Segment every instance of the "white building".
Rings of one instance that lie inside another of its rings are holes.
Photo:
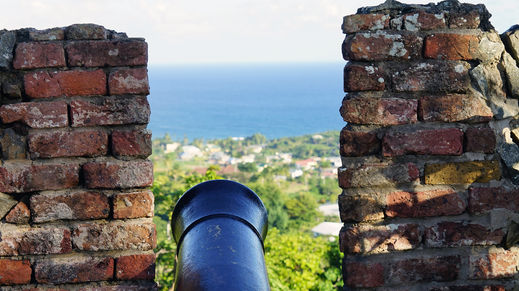
[[[165,153],[170,153],[175,151],[180,145],[180,143],[174,142],[175,143],[166,144]]]
[[[203,154],[201,150],[198,147],[190,145],[185,145],[187,146],[182,146],[182,151],[179,156],[179,159],[185,161],[191,160],[195,158],[195,157],[199,157],[203,156]]]

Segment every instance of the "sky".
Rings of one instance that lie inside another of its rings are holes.
[[[340,45],[344,37],[340,29],[343,15],[354,14],[359,7],[378,5],[384,0],[183,0],[0,0],[3,14],[0,20],[0,29],[16,29],[26,27],[41,29],[65,26],[76,23],[95,23],[120,32],[125,32],[131,37],[144,37],[149,45],[149,65],[226,63],[291,62],[341,62]],[[467,0],[462,2],[477,4],[484,3],[493,16],[490,20],[499,32],[503,32],[513,25],[519,23],[519,0]],[[400,2],[408,3],[425,4],[431,1],[409,0]]]

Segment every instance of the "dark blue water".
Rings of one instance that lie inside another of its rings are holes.
[[[186,137],[190,139],[199,138],[209,139],[236,136],[249,136],[255,133],[262,133],[268,138],[291,136],[341,129],[344,125],[338,111],[344,94],[342,90],[342,79],[343,63],[318,63],[314,64],[196,65],[186,65],[166,67],[150,66],[149,73],[151,92],[149,99],[152,111],[149,127],[156,138],[168,133],[175,139]]]

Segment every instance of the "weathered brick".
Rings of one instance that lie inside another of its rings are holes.
[[[344,16],[342,25],[342,29],[343,33],[348,34],[353,33],[364,30],[379,30],[388,28],[390,19],[389,15],[385,14],[354,14],[352,15]]]
[[[15,52],[15,57],[13,63],[13,67],[16,69],[28,69],[50,67],[62,67],[66,66],[64,51],[62,44],[53,42],[54,43],[27,42],[17,44]]]
[[[339,235],[341,251],[345,253],[381,253],[413,249],[419,246],[421,239],[421,232],[418,224],[395,224],[375,226],[366,224],[360,224],[341,228],[340,237]]]
[[[62,254],[71,252],[72,248],[71,243],[71,234],[69,228],[59,227],[47,227],[45,228],[16,228],[12,230],[7,229],[0,234],[0,256],[34,255],[57,254]]]
[[[33,191],[65,189],[77,186],[79,182],[79,166],[75,164],[45,164],[39,165],[6,163],[0,167],[0,192],[12,193],[29,192]]]
[[[468,162],[447,163],[439,164],[425,164],[425,184],[469,184],[477,182],[480,183],[486,183],[492,180],[501,180],[501,173],[499,161],[472,161]]]
[[[29,39],[35,41],[49,41],[60,40],[64,40],[64,29],[62,28],[49,28],[51,29],[39,30],[34,29],[30,29],[27,31],[28,37]]]
[[[364,156],[373,154],[377,154],[380,150],[380,141],[374,133],[366,132],[354,132],[344,128],[340,134],[340,156]]]
[[[340,110],[341,115],[346,122],[356,124],[393,125],[415,123],[417,120],[417,110],[418,104],[417,100],[413,100],[394,98],[350,98],[346,97],[343,101]]]
[[[8,128],[0,130],[0,157],[2,160],[21,159],[26,159],[26,138],[25,133],[21,130],[20,130],[15,127]]]
[[[344,270],[345,284],[350,287],[378,287],[384,285],[384,266],[380,263],[353,262],[347,262],[344,266]]]
[[[385,31],[378,31],[373,33],[359,33],[352,35],[348,35],[343,43],[342,48],[343,56],[345,60],[358,61],[372,61],[395,60],[406,60],[420,58],[423,44],[423,39],[419,36],[415,34],[401,33],[389,33]]]
[[[473,11],[463,12],[451,12],[449,19],[449,28],[453,29],[457,28],[468,29],[475,29],[479,27],[481,21],[479,12],[475,10],[471,10]]]
[[[81,224],[74,227],[72,236],[72,240],[75,248],[84,251],[119,250],[141,250],[146,251],[155,248],[156,244],[156,234],[155,225],[151,222],[112,222],[104,224],[97,223]]]
[[[11,209],[19,202],[11,196],[0,192],[0,219],[2,218],[11,211]]]
[[[366,164],[356,168],[339,168],[339,184],[341,188],[360,187],[366,187],[390,185],[405,183],[409,183],[415,181],[419,178],[419,170],[416,165],[412,163],[392,164],[387,164],[382,163],[378,164]]]
[[[107,33],[106,29],[102,26],[94,24],[76,24],[68,26],[65,30],[67,40],[102,40],[107,39]]]
[[[85,182],[85,186],[89,188],[127,188],[151,186],[153,179],[153,167],[151,162],[147,160],[138,160],[134,161],[102,162],[91,162],[83,165],[83,171]]]
[[[141,94],[145,95],[149,94],[149,86],[147,72],[147,68],[133,68],[131,69],[121,69],[111,72],[109,76],[109,89],[110,95],[131,94]]]
[[[114,270],[114,258],[92,257],[74,257],[72,258],[61,258],[47,259],[37,262],[36,262],[34,270],[36,282],[44,284],[54,284],[73,283],[97,281],[105,281],[113,278]]]
[[[137,255],[124,256],[117,258],[116,263],[116,278],[119,280],[154,280],[155,276],[155,254],[143,254]]]
[[[7,223],[20,224],[28,224],[30,219],[30,211],[26,204],[23,202],[19,202],[6,216],[5,218]]]
[[[88,71],[77,70],[65,71],[54,71],[50,72],[44,71],[36,72],[32,72],[25,74],[24,79],[25,90],[28,96],[35,98],[44,98],[64,96],[81,96],[102,95],[106,95],[107,92],[106,85],[107,84],[105,71],[98,69],[100,70]]]
[[[0,285],[7,285],[26,284],[30,283],[32,271],[31,266],[29,260],[18,260],[4,259],[0,259],[0,264],[3,268],[0,268]]]
[[[381,91],[385,89],[385,83],[384,74],[383,70],[379,67],[371,64],[367,65],[357,63],[353,63],[349,62],[344,69],[344,92],[365,91]]]
[[[475,254],[471,254],[469,260],[469,278],[474,279],[490,279],[511,277],[517,274],[517,270],[519,269],[519,248],[514,247],[509,250],[505,250],[500,248],[491,249],[484,253]]]
[[[346,222],[374,221],[380,220],[384,218],[383,206],[373,198],[367,195],[345,195],[343,194],[338,196],[339,209],[341,221]]]
[[[90,157],[95,156],[106,155],[108,147],[108,134],[105,132],[97,130],[90,130],[86,131],[69,131],[47,132],[33,133],[28,136],[28,145],[31,157],[32,159],[41,158],[70,157],[81,156]]]
[[[459,275],[461,263],[461,258],[458,256],[438,256],[436,257],[424,257],[420,258],[404,259],[391,263],[386,278],[386,284],[399,284],[436,281],[440,282],[449,281],[453,281],[457,279]]]
[[[149,190],[144,192],[122,193],[114,195],[113,200],[113,215],[115,219],[131,218],[148,217],[153,217],[154,205],[154,198],[153,193]]]
[[[418,12],[406,14],[403,18],[404,24],[404,28],[409,31],[428,30],[439,29],[446,28],[446,22],[445,15],[442,13],[435,14],[422,11],[418,11]]]
[[[75,100],[70,102],[72,126],[75,127],[87,126],[106,125],[137,124],[146,124],[149,122],[150,108],[146,97],[137,97],[129,98],[114,96],[105,98],[92,100]]]
[[[505,287],[500,285],[458,285],[454,286],[436,287],[429,289],[429,291],[506,291]]]
[[[472,60],[477,58],[479,40],[476,35],[467,35],[452,33],[436,33],[426,37],[425,42],[425,58],[448,60]]]
[[[101,286],[83,287],[78,289],[78,291],[158,291],[159,289],[155,282],[125,282],[118,281],[114,284],[105,286]],[[51,290],[54,291],[56,290]]]
[[[387,206],[386,213],[387,217],[428,217],[433,216],[456,215],[463,213],[467,207],[467,201],[458,193],[451,189],[436,189],[438,190],[419,191],[415,192],[399,191],[390,193],[386,197],[386,202]]]
[[[72,219],[77,220],[95,219],[108,218],[110,211],[110,207],[107,196],[102,193],[94,192],[75,192],[77,193],[65,194],[41,194],[31,196],[30,201],[31,208],[33,215],[33,222],[38,223],[60,220],[68,220]]]
[[[47,128],[64,127],[68,125],[68,119],[67,104],[62,101],[57,101],[55,102],[28,102],[0,106],[0,120],[5,124],[16,122],[22,123],[32,128]]]
[[[513,211],[519,211],[519,189],[511,189],[509,190],[502,187],[470,187],[469,190],[469,211],[472,213],[481,213],[489,211],[493,209],[500,208],[507,209]]]
[[[470,152],[493,153],[495,149],[496,143],[496,137],[493,130],[489,128],[468,128],[465,132],[464,136],[465,138],[465,151]]]
[[[460,129],[454,128],[448,128],[446,129],[428,129],[408,131],[396,130],[389,131],[384,137],[382,141],[382,151],[384,156],[397,156],[409,154],[424,155],[461,155],[463,150],[463,133]]]
[[[453,94],[448,94],[441,96],[425,96],[420,99],[419,110],[419,116],[421,120],[431,122],[439,121],[446,122],[465,122],[472,123],[487,122],[493,119],[493,114],[490,108],[486,105],[485,101],[473,95]]]
[[[414,92],[418,91],[433,92],[466,92],[470,86],[470,78],[468,72],[470,67],[467,63],[461,62],[438,62],[431,61],[429,62],[421,62],[410,65],[401,69],[396,69],[392,76],[393,89],[399,92]]]
[[[151,132],[147,130],[117,130],[113,132],[111,138],[111,145],[112,153],[117,157],[136,157],[145,158],[152,154],[151,136]]]
[[[68,43],[65,47],[68,59],[68,65],[73,66],[97,67],[110,66],[126,66],[147,65],[147,43],[141,40],[129,39],[128,40],[96,41],[80,41]]]
[[[467,246],[484,245],[482,246],[500,244],[505,234],[502,230],[493,230],[486,226],[479,224],[464,222],[442,222],[426,229],[425,234],[425,244],[429,247],[452,247]]]

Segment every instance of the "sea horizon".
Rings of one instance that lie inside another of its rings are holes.
[[[339,109],[344,93],[342,87],[343,62],[317,62],[315,63],[229,63],[155,65],[149,67],[151,119],[148,127],[152,132],[154,138],[162,137],[167,133],[175,140],[190,139],[202,139],[206,140],[233,137],[247,137],[259,132],[269,139],[317,133],[332,130],[340,130],[345,124],[339,114]]]

